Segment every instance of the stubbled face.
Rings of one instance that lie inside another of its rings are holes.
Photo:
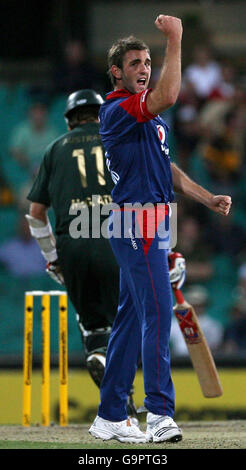
[[[149,82],[151,74],[151,61],[149,53],[147,50],[133,50],[126,52],[123,61],[123,69],[118,69],[121,73],[121,79],[117,81],[117,88],[125,88],[132,93],[138,93],[146,89],[147,89]]]

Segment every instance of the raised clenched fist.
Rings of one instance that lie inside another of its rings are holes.
[[[169,38],[179,39],[179,41],[182,37],[182,30],[183,32],[182,24],[181,20],[178,18],[161,14],[156,18],[155,23],[156,27],[163,32],[163,34]]]

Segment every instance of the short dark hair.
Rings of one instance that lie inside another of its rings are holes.
[[[146,50],[150,53],[149,47],[141,40],[132,35],[125,38],[118,39],[111,47],[108,52],[108,74],[110,78],[113,85],[116,83],[116,79],[113,75],[111,71],[112,65],[115,65],[121,69],[123,68],[123,62],[124,56],[128,51],[133,50]]]
[[[100,106],[94,105],[87,105],[89,106],[84,106],[78,107],[71,111],[69,113],[67,117],[68,121],[68,124],[71,130],[80,125],[82,121],[91,122],[98,120],[98,115]]]

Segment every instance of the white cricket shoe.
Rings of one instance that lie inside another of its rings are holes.
[[[165,441],[176,442],[182,440],[182,434],[181,430],[174,421],[171,417],[167,416],[158,415],[148,412],[147,415],[147,425],[146,436],[148,441],[159,442]]]
[[[96,438],[100,439],[105,440],[115,439],[121,442],[138,443],[146,443],[146,436],[136,425],[132,423],[132,420],[128,419],[123,421],[117,422],[113,422],[102,418],[97,416],[89,430],[89,433]]]
[[[130,419],[131,424],[137,426],[139,429],[139,420],[137,418],[130,416],[128,416],[129,421]]]

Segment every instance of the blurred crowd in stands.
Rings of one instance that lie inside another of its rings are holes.
[[[184,290],[188,299],[195,307],[201,320],[202,327],[213,351],[230,355],[246,352],[246,146],[246,77],[239,74],[232,59],[220,60],[206,44],[194,45],[192,61],[183,70],[182,86],[178,101],[174,107],[162,115],[170,126],[169,142],[172,159],[198,183],[214,193],[231,195],[233,203],[231,214],[225,218],[212,213],[204,207],[177,196],[178,208],[178,242],[175,250],[185,255],[187,266],[187,276]],[[21,83],[0,83],[0,103],[2,116],[0,126],[0,194],[1,216],[0,257],[0,294],[6,298],[6,309],[10,310],[8,317],[21,314],[23,307],[23,292],[29,288],[57,288],[45,277],[43,260],[36,243],[30,236],[23,216],[28,208],[26,195],[36,174],[46,146],[66,130],[63,114],[67,94],[82,88],[93,88],[105,95],[111,88],[106,72],[89,60],[84,44],[77,40],[71,40],[65,45],[63,63],[54,66],[52,79],[45,89]],[[185,356],[187,352],[175,320],[173,318],[171,345],[174,355]],[[151,86],[155,86],[160,70],[162,57],[157,54],[153,57],[153,64]]]

